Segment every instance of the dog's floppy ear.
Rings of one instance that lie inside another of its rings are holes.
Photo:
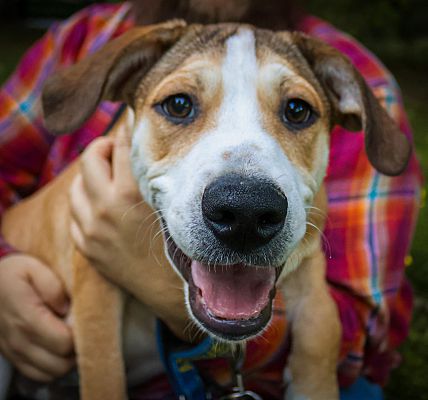
[[[47,80],[44,86],[42,94],[42,103],[46,127],[53,133],[60,134],[74,131],[82,125],[93,113],[101,100],[124,101],[131,105],[137,83],[162,55],[169,48],[183,35],[186,24],[179,19],[160,24],[132,29],[106,45],[101,49],[75,65],[60,71]]]
[[[400,174],[406,168],[411,152],[411,145],[405,136],[377,100],[363,78],[347,58],[335,49],[321,41],[297,32],[292,34],[293,41],[298,47],[300,51],[305,58],[323,87],[329,100],[332,105],[333,121],[352,131],[363,129],[365,133],[366,152],[371,163],[378,171],[391,176]]]

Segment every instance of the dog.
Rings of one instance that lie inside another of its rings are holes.
[[[259,335],[270,323],[274,290],[283,291],[293,339],[289,364],[292,380],[286,395],[286,399],[338,400],[336,370],[341,332],[337,310],[328,292],[325,276],[325,259],[321,247],[320,231],[323,227],[323,217],[309,212],[311,206],[326,211],[326,197],[323,185],[329,154],[329,133],[336,123],[350,130],[365,130],[367,156],[377,171],[396,176],[406,167],[411,151],[410,144],[378,102],[360,75],[342,54],[322,42],[297,32],[275,32],[244,24],[188,25],[179,19],[164,23],[132,29],[86,59],[48,79],[43,91],[43,109],[47,128],[57,134],[69,133],[81,126],[91,115],[101,100],[124,101],[128,106],[109,134],[124,130],[132,136],[131,165],[142,195],[147,204],[147,216],[154,209],[161,215],[165,246],[156,246],[142,262],[170,264],[183,281],[184,299],[193,322],[218,340],[234,343]],[[50,184],[8,211],[3,219],[2,232],[12,245],[45,261],[61,278],[72,300],[72,315],[82,400],[125,399],[127,383],[125,368],[133,354],[141,355],[138,379],[143,380],[163,370],[155,346],[153,327],[155,318],[145,306],[134,299],[122,318],[124,291],[98,274],[72,244],[68,227],[71,220],[67,192],[80,167],[75,162]],[[129,282],[141,279],[136,271],[129,271]],[[126,343],[122,351],[122,334]]]

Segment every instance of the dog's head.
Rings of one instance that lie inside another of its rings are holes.
[[[58,133],[73,131],[88,118],[102,99],[126,101],[132,110],[134,128],[132,151],[132,166],[145,200],[162,215],[165,233],[166,252],[172,264],[186,282],[186,294],[190,311],[195,320],[212,334],[230,340],[239,340],[258,334],[269,321],[275,283],[281,270],[286,274],[292,270],[291,255],[303,246],[308,220],[308,212],[325,176],[328,160],[330,131],[336,122],[351,130],[365,130],[368,157],[376,169],[388,175],[398,174],[405,168],[410,152],[410,145],[377,101],[363,79],[346,58],[326,44],[299,33],[273,32],[246,25],[229,24],[187,27],[179,20],[132,30],[84,61],[50,79],[44,88],[43,99],[47,127]]]

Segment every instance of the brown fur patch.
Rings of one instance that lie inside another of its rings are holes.
[[[207,131],[215,126],[216,115],[220,107],[222,98],[222,90],[221,75],[219,71],[221,67],[220,62],[213,62],[214,55],[209,64],[204,57],[195,57],[164,79],[146,99],[141,110],[137,111],[137,118],[141,114],[143,118],[149,119],[152,130],[150,139],[149,150],[153,161],[171,162],[182,157],[191,149],[202,133]],[[159,105],[167,98],[172,95],[183,93],[189,95],[193,101],[195,110],[195,120],[188,124],[177,124],[168,119],[158,111]]]
[[[294,165],[310,171],[314,169],[314,162],[318,159],[314,155],[319,134],[329,135],[329,106],[322,93],[318,93],[308,78],[301,75],[299,69],[289,61],[293,58],[286,59],[279,56],[268,46],[263,46],[261,41],[258,51],[261,73],[258,91],[259,103],[262,111],[263,125],[266,131],[270,133],[275,138]],[[282,120],[282,107],[289,100],[295,98],[301,99],[307,102],[312,108],[317,117],[314,123],[307,128],[300,130],[293,130],[286,126]]]

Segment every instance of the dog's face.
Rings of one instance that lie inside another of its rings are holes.
[[[313,75],[299,71],[299,59],[291,51],[287,58],[273,48],[274,34],[232,25],[201,30],[197,35],[198,45],[193,48],[191,40],[182,44],[182,60],[165,76],[160,65],[148,75],[142,88],[145,93],[138,96],[133,141],[132,164],[142,192],[150,205],[161,213],[165,227],[166,247],[172,263],[187,282],[188,304],[197,321],[212,332],[223,337],[241,338],[258,332],[268,322],[276,278],[305,233],[308,210],[325,174],[327,164],[330,121],[329,106]],[[174,65],[168,56],[160,62],[166,66]],[[283,42],[290,40],[284,33]]]
[[[319,189],[326,172],[329,149],[329,132],[336,121],[357,129],[372,118],[367,109],[372,98],[347,62],[337,58],[319,73],[311,40],[303,36],[259,30],[246,25],[227,24],[208,26],[194,26],[172,40],[176,44],[143,76],[134,70],[132,79],[122,72],[123,67],[117,67],[125,99],[131,91],[134,125],[132,148],[132,165],[144,199],[162,215],[166,252],[173,266],[186,282],[185,289],[189,311],[199,325],[218,337],[230,340],[241,340],[259,333],[269,322],[276,282],[280,273],[287,274],[298,265],[296,253],[301,256],[304,252],[308,212]],[[371,157],[385,172],[394,173],[404,166],[408,155],[404,150],[392,168],[377,153]],[[395,142],[392,146],[407,144],[400,133],[393,133]],[[379,140],[371,132],[370,143]],[[112,74],[107,72],[107,87]],[[116,85],[110,92],[118,92]]]

